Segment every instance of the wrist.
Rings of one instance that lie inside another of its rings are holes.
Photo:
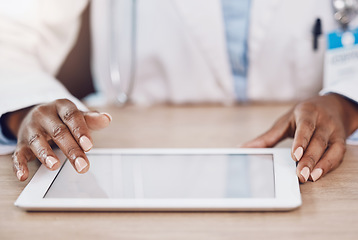
[[[347,133],[349,135],[353,133],[358,127],[358,103],[351,99],[339,94],[333,93],[331,93],[327,95],[329,95],[335,98],[339,103],[341,107],[342,115],[344,116],[343,120],[346,127]]]
[[[3,114],[5,115],[1,116],[0,121],[1,129],[3,136],[5,136],[7,139],[12,140],[16,140],[16,138],[9,128],[7,124],[5,123],[8,122],[8,114]]]
[[[8,138],[8,139],[15,140],[17,139],[17,135],[21,124],[23,120],[31,109],[33,107],[29,107],[27,108],[12,112],[9,112],[1,116],[0,122],[1,126],[4,136]]]

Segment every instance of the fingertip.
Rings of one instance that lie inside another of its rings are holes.
[[[301,170],[299,174],[300,174],[301,178],[299,179],[302,180],[301,182],[305,183],[305,181],[306,183],[310,175],[310,170],[307,166],[305,167]]]
[[[245,144],[240,144],[236,146],[239,148],[250,148],[250,144],[248,143],[243,143]]]
[[[60,168],[61,164],[62,163],[58,162],[49,170],[53,171],[58,170]]]
[[[111,122],[113,118],[112,117],[109,113],[104,112],[98,113],[100,112],[84,112],[84,116],[87,117],[85,116],[91,117],[98,118],[96,117],[101,117],[101,116],[105,117]]]
[[[51,170],[56,170],[60,167],[60,163],[59,160],[51,156],[49,156],[45,159],[45,163],[47,167]]]
[[[306,182],[305,178],[300,174],[302,173],[297,173],[297,176],[300,183],[305,183]]]
[[[103,112],[101,113],[99,113],[105,116],[109,119],[110,123],[112,121],[112,117],[109,113]]]
[[[303,155],[304,149],[303,151],[303,147],[299,146],[301,147],[295,148],[297,149],[293,152],[294,160],[298,162],[299,161],[300,161]]]
[[[28,172],[24,169],[19,169],[18,171],[17,169],[16,175],[17,179],[22,182],[23,181],[25,181],[28,177]]]
[[[25,181],[28,177],[27,159],[25,155],[25,152],[27,151],[17,150],[19,151],[15,151],[15,152],[12,157],[13,157],[13,169],[16,176],[19,181]]]
[[[262,148],[266,147],[264,143],[263,145],[263,141],[256,139],[251,141],[250,141],[240,145],[241,148]]]
[[[87,172],[89,168],[89,164],[88,163],[84,158],[80,157],[78,157],[77,159],[76,157],[75,163],[75,167],[78,173],[83,173]]]
[[[80,136],[79,142],[82,149],[86,152],[90,151],[92,149],[93,145],[91,141],[88,137],[84,136],[82,136],[81,138]]]
[[[84,115],[86,122],[89,128],[93,130],[98,130],[106,127],[109,126],[109,125],[112,120],[112,118],[110,114],[106,113],[90,112],[85,112]]]
[[[315,182],[320,179],[323,173],[323,170],[321,168],[317,168],[313,170],[311,174],[312,181]]]
[[[19,169],[19,171],[18,169],[16,175],[19,181],[24,181],[22,179],[24,175],[24,174],[23,170]]]

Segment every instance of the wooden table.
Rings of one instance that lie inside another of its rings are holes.
[[[358,239],[358,147],[349,146],[343,163],[339,168],[316,183],[309,182],[301,186],[303,204],[299,209],[289,212],[182,212],[167,213],[157,212],[143,213],[129,212],[102,212],[98,213],[82,212],[26,212],[16,208],[13,204],[27,182],[22,183],[18,182],[12,172],[11,156],[0,156],[0,239],[154,239],[275,239]],[[96,147],[123,147],[127,148],[144,147],[196,147],[211,148],[234,147],[265,131],[274,121],[279,116],[289,109],[290,105],[252,105],[231,107],[209,106],[202,107],[186,106],[179,107],[162,106],[143,108],[130,106],[121,109],[108,107],[99,110],[110,112],[114,120],[109,128],[93,134]],[[35,172],[39,165],[36,161],[30,163],[31,175]],[[292,141],[284,141],[280,146],[289,147]]]

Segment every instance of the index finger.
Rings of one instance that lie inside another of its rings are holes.
[[[93,147],[91,136],[82,112],[78,110],[75,104],[70,101],[66,99],[61,99],[56,101],[56,105],[57,111],[59,116],[68,128],[76,141],[86,153],[88,151]]]
[[[89,162],[84,152],[74,138],[67,126],[58,118],[47,120],[47,124],[43,126],[45,131],[62,151],[64,153],[78,173],[84,173],[88,171],[89,167]]]
[[[310,107],[305,106],[307,105],[302,105],[295,110],[295,114],[296,128],[293,141],[291,155],[292,153],[292,157],[295,161],[299,161],[302,157],[304,152],[307,148],[314,132],[316,128],[317,117],[317,113]]]

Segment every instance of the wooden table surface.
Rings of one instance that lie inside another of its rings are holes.
[[[11,156],[0,156],[0,239],[150,239],[279,239],[358,239],[358,147],[348,146],[344,161],[340,167],[316,183],[309,182],[300,186],[302,195],[303,204],[299,209],[287,212],[148,212],[26,212],[12,205],[28,182],[19,183],[12,171]],[[194,147],[212,148],[234,147],[252,138],[266,130],[279,116],[289,109],[290,105],[250,105],[230,107],[210,106],[199,107],[191,106],[159,106],[148,108],[130,106],[123,108],[108,107],[99,110],[112,113],[113,119],[111,126],[102,131],[93,133],[96,147],[109,147],[140,148],[163,147],[167,148]],[[38,162],[34,161],[30,163],[31,177],[39,166]],[[280,147],[290,147],[291,140],[280,143]]]

